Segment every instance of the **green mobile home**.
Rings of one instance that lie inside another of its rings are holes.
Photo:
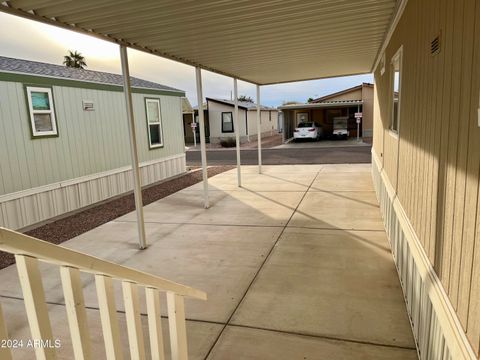
[[[121,75],[99,72],[11,58],[0,57],[0,226],[16,229],[21,229],[132,190],[132,182],[126,111]],[[186,95],[182,90],[131,77],[137,142],[143,186],[185,172],[185,151],[183,135],[181,98]]]

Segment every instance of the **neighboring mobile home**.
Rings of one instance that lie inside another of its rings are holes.
[[[123,89],[123,78],[119,75],[4,57],[0,58],[0,226],[16,229],[24,228],[126,192],[132,189],[132,182],[126,110]],[[142,184],[146,185],[185,172],[185,153],[183,137],[181,100],[186,94],[180,90],[136,78],[131,78],[138,153],[141,164]]]
[[[373,135],[373,102],[374,84],[363,83],[362,84],[334,93],[315,99],[307,104],[290,104],[279,107],[286,121],[285,132],[285,140],[293,137],[293,131],[300,121],[315,121],[323,127],[325,136],[329,136],[333,134],[334,123],[336,119],[345,119],[348,125],[349,137],[357,137],[357,126],[355,114],[361,112],[362,116],[359,126],[359,136],[364,139],[371,140]]]
[[[210,142],[217,143],[223,139],[235,137],[235,129],[233,116],[234,114],[234,100],[228,100],[207,98],[207,104],[209,124]],[[257,105],[251,102],[239,101],[239,121],[240,141],[244,142],[252,140],[256,140],[257,130]],[[272,135],[278,132],[278,111],[274,108],[261,105],[261,132],[262,136]]]
[[[196,110],[192,106],[189,101],[185,96],[182,100],[182,108],[183,126],[184,138],[185,144],[189,144],[194,143],[194,134],[198,142],[199,140],[199,132],[197,127],[192,127],[192,123],[196,123],[198,127],[198,121],[195,121],[195,114]]]

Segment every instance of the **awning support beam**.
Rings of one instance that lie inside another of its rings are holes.
[[[208,179],[207,166],[206,150],[205,129],[204,113],[203,104],[203,94],[202,81],[201,68],[196,66],[196,86],[197,90],[198,112],[199,117],[200,139],[201,156],[202,172],[203,185],[204,199],[204,208],[207,209],[209,208]]]
[[[238,97],[238,89],[237,80],[238,79],[234,78],[234,124],[236,140],[236,151],[237,169],[237,173],[238,187],[241,187],[241,169],[240,148],[240,124],[239,120]]]
[[[262,137],[261,130],[261,115],[260,94],[260,86],[256,84],[256,89],[257,111],[257,127],[258,157],[258,171],[260,175],[262,172],[262,152],[261,145],[262,147],[261,138]]]
[[[145,231],[145,227],[143,209],[143,204],[141,188],[141,182],[140,171],[137,147],[135,126],[130,78],[129,70],[127,48],[121,44],[120,49],[121,64],[123,77],[123,82],[126,106],[127,114],[129,139],[132,165],[132,171],[134,183],[134,188],[133,186],[137,221],[139,244],[140,249],[145,249],[147,246]]]

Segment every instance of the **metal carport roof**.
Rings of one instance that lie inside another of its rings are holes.
[[[180,0],[81,0],[11,0],[1,2],[0,10],[6,12],[81,32],[124,45],[260,85],[370,72],[391,24],[397,0],[389,0],[206,0],[202,1]]]

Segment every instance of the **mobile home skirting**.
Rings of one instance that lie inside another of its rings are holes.
[[[475,356],[453,307],[424,250],[385,172],[382,168],[381,161],[372,148],[372,176],[385,227],[400,280],[420,360],[429,359],[448,360],[477,359]]]
[[[39,187],[8,194],[0,196],[0,226],[12,229],[20,229],[99,202],[127,192],[133,189],[131,167],[127,166],[108,171],[59,182]],[[140,163],[142,179],[142,185],[148,185],[184,173],[186,169],[185,153],[159,159]]]

